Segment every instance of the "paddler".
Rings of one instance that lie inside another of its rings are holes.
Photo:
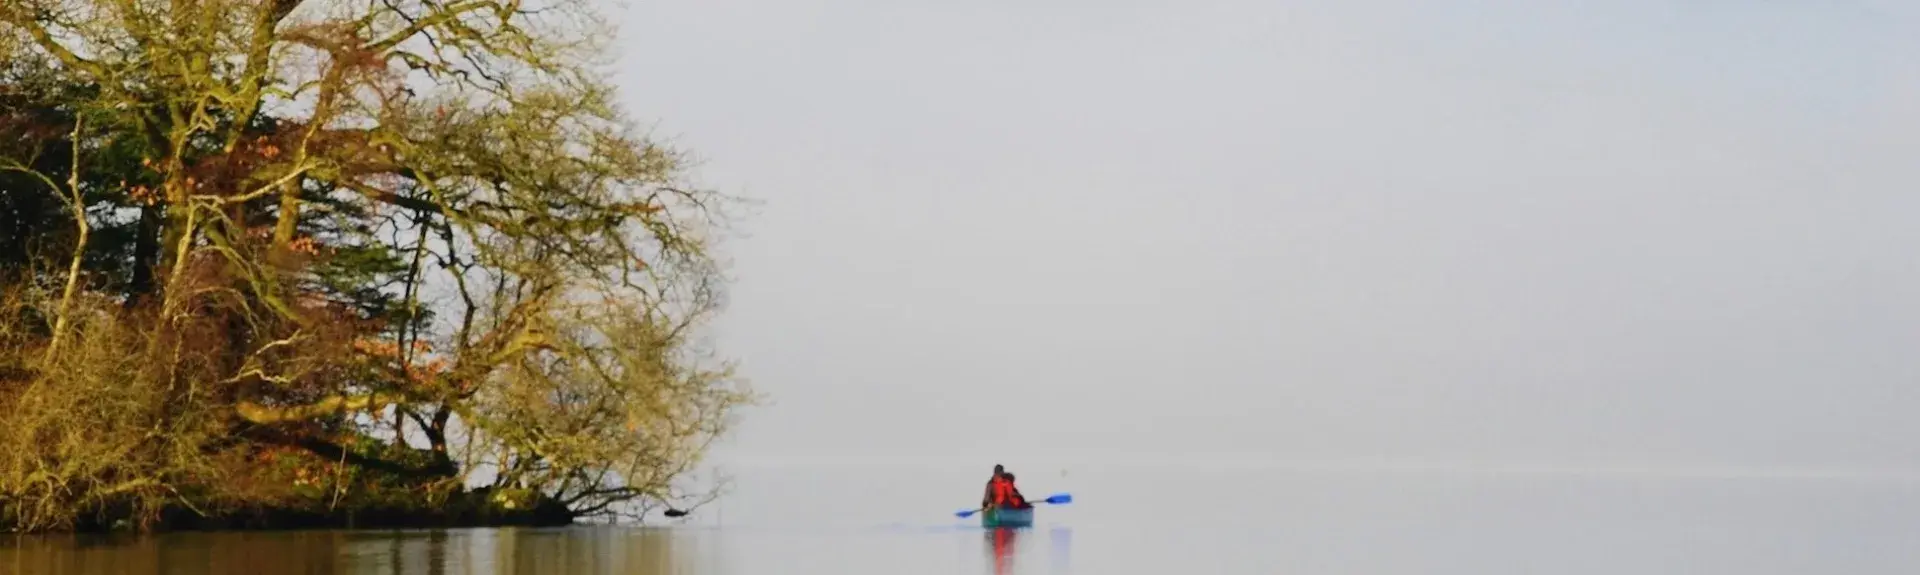
[[[1005,472],[1003,465],[996,464],[986,488],[981,505],[981,509],[991,508],[994,502],[998,487],[1004,480]]]
[[[1024,509],[1032,507],[1020,492],[1017,487],[1014,474],[1010,472],[1004,474],[1006,490],[1006,496],[1004,500],[1010,508],[1019,509]]]
[[[994,476],[988,483],[986,495],[982,503],[982,509],[1003,508],[1023,509],[1030,507],[1015,485],[1013,474],[1006,472],[1003,466],[997,464],[994,469]]]

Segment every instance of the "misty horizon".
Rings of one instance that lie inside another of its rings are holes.
[[[636,4],[623,21],[627,53],[656,55],[622,69],[628,108],[699,158],[701,183],[760,202],[723,246],[737,281],[714,342],[773,403],[750,410],[713,459],[865,457],[1165,457],[1197,452],[1269,462],[1381,461],[1442,466],[1774,470],[1798,473],[1919,473],[1920,274],[1917,165],[1904,157],[1920,143],[1920,10],[1893,2],[1812,5],[1728,3],[1141,3],[969,4],[733,1]]]

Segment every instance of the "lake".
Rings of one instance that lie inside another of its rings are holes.
[[[659,575],[822,573],[846,574],[1385,573],[1905,573],[1920,567],[1920,485],[1909,478],[1627,474],[1623,473],[1310,470],[1234,466],[1094,465],[1060,469],[1011,467],[1030,499],[1070,491],[1074,504],[1041,509],[1030,529],[989,531],[951,515],[978,499],[992,462],[930,465],[763,466],[733,469],[733,490],[721,503],[703,506],[686,520],[639,527],[168,534],[144,537],[0,536],[0,574],[412,574],[457,575],[555,573]]]

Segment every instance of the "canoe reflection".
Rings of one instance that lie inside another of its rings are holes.
[[[988,562],[993,575],[1009,575],[1022,572],[1018,558],[1020,545],[1032,545],[1037,532],[1027,528],[999,528],[985,530],[984,539]],[[1044,545],[1049,547],[1047,554],[1051,563],[1048,573],[1071,573],[1070,555],[1072,544],[1072,528],[1063,526],[1055,526],[1046,533]],[[1024,572],[1037,572],[1029,564]]]
[[[994,575],[1008,575],[1013,573],[1013,562],[1017,551],[1016,546],[1017,539],[1022,535],[1023,529],[1015,528],[992,528],[986,530],[990,560]]]

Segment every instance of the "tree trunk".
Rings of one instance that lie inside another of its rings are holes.
[[[161,208],[154,206],[141,207],[140,217],[134,240],[134,254],[130,281],[128,286],[126,303],[128,307],[134,306],[155,292],[154,274],[159,254],[159,233],[163,216]]]

